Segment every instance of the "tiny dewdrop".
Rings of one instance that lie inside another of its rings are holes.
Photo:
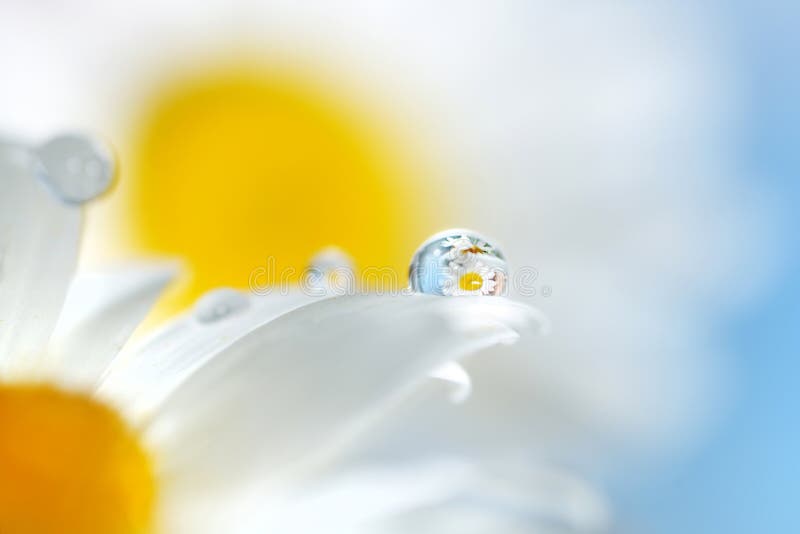
[[[471,230],[459,229],[451,229],[436,234],[425,241],[416,251],[411,262],[409,272],[411,289],[417,292],[445,296],[496,296],[506,294],[508,271],[507,264],[502,252],[481,235]]]
[[[355,272],[354,263],[350,255],[338,247],[330,246],[318,251],[310,260],[301,282],[301,289],[311,296],[343,295],[350,294],[355,290]]]
[[[248,297],[239,291],[231,288],[219,288],[206,293],[197,300],[194,307],[194,315],[197,320],[203,323],[209,323],[219,321],[235,314],[249,307],[250,303]]]
[[[79,204],[86,202],[106,192],[112,184],[115,174],[114,158],[110,148],[98,140],[81,134],[72,133],[53,137],[33,150],[42,164],[39,178],[46,184],[65,202]]]

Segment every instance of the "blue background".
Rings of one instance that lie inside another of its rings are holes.
[[[667,534],[688,533],[763,534],[800,533],[800,336],[800,124],[800,38],[800,3],[776,2],[718,4],[715,13],[737,74],[744,83],[745,107],[741,131],[734,132],[737,164],[743,173],[734,179],[750,180],[754,186],[777,198],[777,236],[769,236],[780,244],[781,251],[779,275],[756,302],[745,310],[731,310],[717,333],[739,380],[739,388],[719,427],[699,450],[649,483],[617,496],[634,514],[632,530]]]

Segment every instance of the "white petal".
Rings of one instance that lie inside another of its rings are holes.
[[[134,266],[117,270],[82,274],[74,280],[67,297],[62,315],[53,336],[51,353],[58,358],[54,361],[55,372],[60,379],[83,384],[94,385],[103,371],[122,348],[139,325],[169,282],[177,272],[176,265],[164,264],[160,265]]]
[[[207,306],[209,299],[205,296],[199,300],[194,310],[177,318],[148,338],[140,345],[126,350],[113,362],[99,389],[98,393],[119,405],[134,420],[146,419],[158,404],[188,376],[229,345],[254,329],[287,312],[317,299],[298,293],[283,295],[271,295],[267,297],[255,297],[239,293],[250,305],[245,307],[237,306],[230,315],[216,320],[209,320]]]
[[[499,298],[445,298],[423,295],[399,297],[360,296],[335,298],[311,304],[280,317],[239,340],[199,370],[167,399],[146,433],[156,450],[165,451],[160,464],[172,476],[186,484],[229,481],[241,476],[268,473],[275,474],[351,435],[394,400],[398,400],[439,366],[485,347],[517,339],[517,329],[539,324],[537,313],[529,307]]]
[[[522,465],[512,466],[513,470],[504,472],[482,471],[465,464],[460,486],[454,492],[426,505],[407,509],[350,532],[361,533],[398,534],[410,532],[422,534],[475,534],[494,533],[525,534],[533,532],[552,532],[597,534],[609,532],[611,521],[606,500],[583,481],[568,474],[552,468],[533,468],[529,461]]]
[[[238,485],[222,492],[209,492],[207,487],[195,486],[181,493],[165,492],[160,496],[165,512],[159,532],[199,534],[224,532],[249,534],[256,532],[290,534],[304,534],[320,532],[349,533],[356,527],[429,503],[438,501],[455,493],[467,483],[464,466],[453,462],[430,465],[416,465],[401,469],[381,466],[355,466],[298,486],[286,485],[266,487],[257,483],[248,486]]]
[[[675,310],[628,309],[637,299],[620,308],[613,289],[599,282],[587,287],[581,283],[579,293],[587,298],[581,307],[569,306],[579,295],[546,301],[547,312],[557,326],[550,336],[524,339],[512,347],[497,347],[463,364],[475,387],[467,403],[455,410],[443,403],[442,390],[429,388],[415,392],[415,398],[401,406],[369,433],[370,444],[363,441],[364,454],[384,454],[413,459],[417,454],[458,453],[482,460],[498,454],[538,454],[567,463],[601,469],[651,460],[652,454],[682,446],[678,442],[698,435],[691,429],[700,425],[691,421],[713,407],[715,392],[709,369],[701,356],[678,344],[690,334],[675,331],[675,340],[663,332],[663,324],[675,325],[671,317],[658,322],[652,318],[673,315]],[[659,344],[633,354],[630,343],[642,344],[647,339],[661,339]],[[419,437],[393,449],[399,437],[410,435]],[[602,338],[615,340],[613,347]],[[618,317],[628,317],[619,325]],[[429,402],[432,395],[440,402]]]
[[[327,532],[348,533],[392,516],[433,503],[437,503],[457,493],[472,482],[468,467],[459,462],[432,462],[399,466],[369,465],[349,466],[330,475],[318,478],[311,482],[277,495],[260,493],[254,490],[248,500],[267,505],[264,524],[259,526],[261,532],[280,532],[284,534],[299,534],[311,532]]]
[[[542,532],[597,533],[608,532],[611,520],[607,502],[597,491],[583,480],[560,469],[535,463],[528,458],[518,464],[499,458],[482,467],[455,457],[447,460],[427,460],[394,464],[383,462],[362,462],[337,466],[335,470],[297,487],[270,492],[255,487],[236,495],[236,517],[253,528],[247,532],[279,532],[283,534],[303,534],[311,532],[334,532],[343,534],[420,533],[453,533]]]
[[[27,149],[0,141],[0,372],[8,373],[32,366],[47,344],[61,309],[76,262],[81,221],[80,209],[59,202],[36,177],[39,163]]]

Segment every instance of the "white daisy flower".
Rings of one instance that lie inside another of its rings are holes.
[[[449,277],[446,282],[443,291],[446,296],[483,295],[493,295],[497,292],[498,280],[498,272],[479,260],[474,259],[466,263],[454,262],[451,263]]]
[[[0,529],[4,533],[41,533],[260,532],[259,526],[286,519],[292,513],[315,516],[314,505],[286,495],[311,491],[312,467],[419,385],[441,366],[494,344],[515,342],[519,331],[543,324],[531,308],[503,299],[449,299],[426,295],[396,297],[354,296],[301,301],[293,296],[260,299],[231,290],[219,290],[198,301],[196,308],[137,345],[128,344],[129,337],[170,278],[173,268],[156,268],[73,278],[81,224],[81,205],[107,188],[112,168],[102,153],[79,137],[69,135],[35,149],[7,141],[0,144],[0,398]],[[356,531],[356,524],[345,523],[339,532]]]

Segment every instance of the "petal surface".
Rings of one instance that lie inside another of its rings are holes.
[[[229,308],[228,314],[209,321],[208,296],[201,299],[195,309],[178,317],[136,346],[126,350],[113,362],[100,385],[99,392],[124,408],[132,419],[141,420],[148,418],[163,399],[189,376],[221,351],[256,328],[287,312],[312,302],[317,299],[300,293],[259,297],[238,293],[239,297],[235,307]]]
[[[133,332],[138,327],[166,286],[178,271],[174,264],[134,266],[108,271],[84,273],[75,278],[69,290],[62,315],[53,336],[51,353],[54,357],[55,374],[61,379],[79,384],[94,386],[104,370],[124,346]]]
[[[568,533],[601,534],[611,532],[613,522],[606,499],[587,482],[557,467],[543,465],[527,460],[516,463],[499,458],[480,466],[460,458],[445,460],[420,460],[398,464],[372,462],[338,465],[335,469],[297,487],[285,487],[271,491],[255,486],[203,503],[204,515],[197,517],[197,500],[186,500],[180,523],[168,523],[168,532],[279,532],[283,534],[306,534],[310,532],[334,532],[338,534],[463,533]]]
[[[196,372],[168,397],[147,429],[147,436],[163,454],[160,464],[169,478],[191,486],[201,481],[213,485],[254,475],[278,475],[340,443],[374,419],[382,410],[404,396],[443,364],[495,344],[513,342],[526,327],[540,329],[544,321],[535,309],[501,298],[445,298],[422,295],[387,297],[361,295],[323,300],[283,315],[232,344]]]
[[[468,464],[463,465],[458,486],[451,492],[420,506],[409,507],[355,528],[349,532],[368,534],[398,534],[410,532],[425,534],[481,534],[488,533],[527,534],[532,532],[546,534],[607,534],[612,532],[612,522],[606,500],[584,481],[556,468],[532,466],[529,459],[523,463],[498,470],[494,467],[481,469]]]
[[[36,177],[40,169],[38,160],[24,147],[0,140],[0,374],[32,371],[46,346],[58,317],[76,264],[81,223],[81,212],[73,206],[67,206],[56,199]]]

